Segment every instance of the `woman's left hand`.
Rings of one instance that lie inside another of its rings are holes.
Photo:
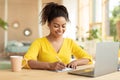
[[[78,64],[78,61],[76,60],[73,61],[68,64],[67,65],[68,69],[69,68],[77,69],[76,68]]]
[[[76,69],[78,67],[76,66],[85,65],[89,63],[89,59],[81,58],[83,59],[78,59],[73,61],[68,64],[67,65],[68,68],[71,68]]]

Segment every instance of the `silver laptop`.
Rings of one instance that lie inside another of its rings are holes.
[[[95,77],[104,75],[110,73],[117,71],[118,65],[118,57],[119,43],[117,42],[99,42],[101,43],[97,43],[96,48],[95,63],[94,68],[89,68],[81,70],[78,70],[70,71],[67,73],[80,75],[82,76]]]

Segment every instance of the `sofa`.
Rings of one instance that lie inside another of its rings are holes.
[[[27,52],[28,49],[31,44],[31,42],[26,42],[12,41],[8,41],[7,45],[5,51],[6,49],[6,52],[11,54],[14,53],[15,55],[15,53],[19,54],[23,54]]]

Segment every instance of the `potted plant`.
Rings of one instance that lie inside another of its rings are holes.
[[[5,22],[3,19],[0,18],[0,27],[3,28],[4,30],[7,30],[9,28],[7,27],[7,22]],[[6,41],[7,40],[6,37],[5,37],[5,43],[6,43]],[[5,35],[5,36],[7,36]],[[4,46],[5,46],[5,45]]]
[[[97,27],[93,27],[95,28],[91,28],[87,33],[89,34],[88,37],[87,37],[85,42],[84,43],[85,47],[84,45],[86,51],[92,56],[94,57],[92,58],[94,58],[96,47],[96,43],[102,41],[101,34],[101,30]]]
[[[120,39],[118,38],[120,38],[118,33],[120,30],[115,29],[119,27],[117,26],[120,26],[119,22],[120,24],[120,5],[119,5],[115,7],[112,12],[112,16],[110,18],[110,35],[114,37],[114,41],[120,41]]]
[[[5,30],[7,30],[7,22],[6,22],[0,18],[0,27],[4,29]]]
[[[93,28],[86,33],[89,33],[89,37],[88,35],[87,40],[97,40],[101,41],[102,39],[101,38],[101,34],[100,30],[96,28]]]

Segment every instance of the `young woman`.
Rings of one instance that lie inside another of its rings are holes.
[[[66,67],[74,68],[74,69],[78,66],[88,64],[92,62],[92,60],[91,56],[87,54],[84,50],[71,39],[67,38],[63,38],[63,35],[66,30],[66,25],[69,20],[68,12],[65,6],[61,5],[60,5],[56,3],[50,2],[52,3],[49,3],[42,9],[41,22],[44,25],[46,22],[50,30],[50,34],[47,36],[40,38],[37,39],[33,42],[28,51],[25,55],[24,57],[27,61],[27,65],[25,60],[23,61],[23,65],[25,65],[25,68],[37,69],[54,70],[61,70],[65,68]],[[75,60],[71,62],[71,55],[74,55],[76,59],[77,60]]]

